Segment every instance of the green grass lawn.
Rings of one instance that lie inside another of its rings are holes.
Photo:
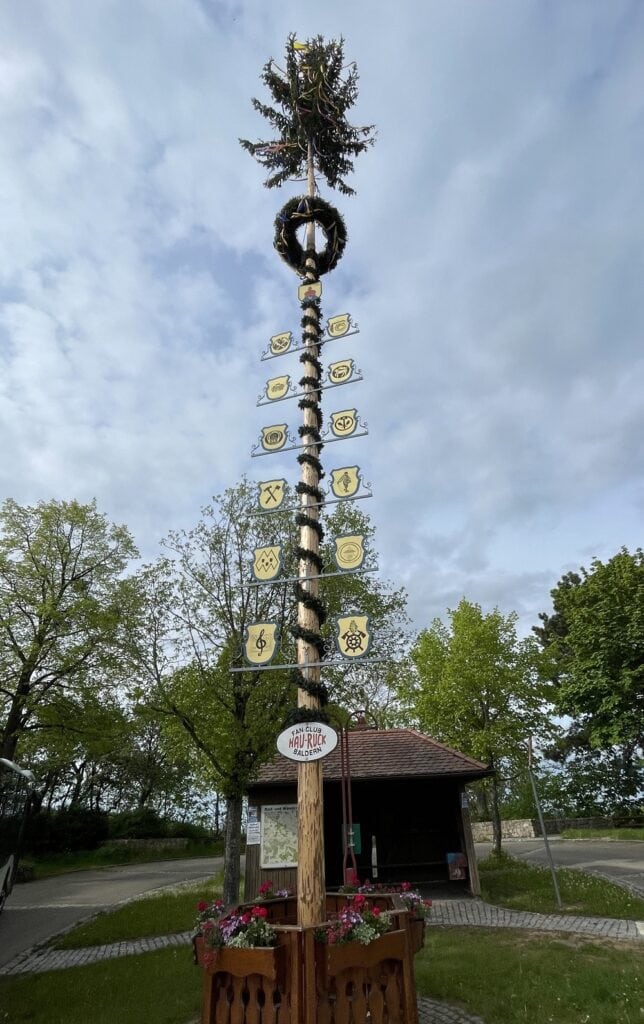
[[[561,831],[561,839],[607,839],[625,841],[631,840],[636,841],[644,841],[644,828],[608,828],[604,829],[572,829]]]
[[[200,971],[192,963],[190,947],[157,951],[138,956],[105,961],[96,964],[40,974],[0,978],[0,1024],[128,1024],[186,1024],[198,1016],[201,991]]]
[[[499,858],[493,854],[479,863],[482,897],[486,901],[511,909],[547,913],[562,913],[583,916],[596,916],[635,920],[644,920],[644,900],[611,883],[576,870],[557,869],[557,876],[563,907],[559,909],[556,902],[551,875],[549,869],[536,867],[502,853]]]
[[[425,948],[416,958],[417,993],[459,1005],[481,1017],[488,1024],[634,1024],[641,1024],[644,1001],[644,985],[642,948],[622,943],[612,945],[577,937],[553,936],[501,929],[431,928],[427,931]]]
[[[51,943],[57,948],[80,948],[145,937],[179,933],[193,929],[196,917],[196,903],[202,899],[213,900],[221,895],[222,874],[208,881],[150,895],[130,902],[112,911],[103,913]]]

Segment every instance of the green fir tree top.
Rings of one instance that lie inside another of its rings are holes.
[[[327,42],[320,36],[299,43],[291,33],[286,44],[286,71],[279,68],[272,59],[264,66],[261,77],[273,97],[275,106],[267,105],[253,97],[253,105],[275,129],[277,137],[270,141],[251,142],[240,138],[240,144],[270,172],[264,184],[269,188],[280,186],[288,179],[306,178],[310,143],[314,170],[322,175],[329,186],[345,194],[354,194],[355,190],[346,184],[345,176],[353,171],[353,159],[375,141],[374,125],[354,126],[346,120],[346,113],[357,99],[358,72],[355,63],[344,64],[344,39]]]

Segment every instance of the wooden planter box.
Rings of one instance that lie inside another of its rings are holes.
[[[274,922],[279,945],[269,948],[222,948],[206,950],[201,937],[194,939],[195,961],[203,970],[203,994],[201,1024],[366,1024],[417,1024],[416,998],[413,973],[412,926],[406,911],[400,913],[395,901],[384,902],[384,909],[393,909],[394,929],[367,945],[356,942],[331,946],[315,942],[315,929]],[[419,919],[415,942],[422,942],[423,921]],[[283,907],[282,914],[290,916],[291,907]]]
[[[317,1020],[330,1024],[344,1024],[349,1021],[358,1022],[368,1021],[372,1024],[416,1024],[417,1016],[411,954],[406,930],[400,929],[385,934],[367,945],[355,942],[333,946],[316,944],[316,982]]]

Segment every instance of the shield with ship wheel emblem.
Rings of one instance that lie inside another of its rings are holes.
[[[269,663],[274,656],[277,648],[278,626],[277,622],[268,621],[247,625],[243,648],[244,657],[250,665],[264,665]]]
[[[253,575],[256,580],[261,581],[268,581],[273,579],[280,573],[282,565],[282,550],[280,545],[275,546],[267,546],[254,549],[253,570]]]
[[[262,510],[269,511],[279,509],[285,498],[286,479],[275,479],[259,483],[258,505]]]
[[[262,428],[261,445],[264,450],[270,452],[279,450],[285,445],[287,438],[287,423],[272,425]]]
[[[352,571],[361,567],[365,558],[364,539],[364,535],[342,535],[334,538],[334,559],[337,566],[341,571]]]
[[[331,413],[331,431],[337,438],[350,437],[357,429],[357,409],[346,409]]]
[[[371,635],[369,627],[369,615],[352,614],[347,616],[341,616],[336,618],[336,643],[340,654],[345,658],[356,659],[362,657],[367,654],[371,641]]]

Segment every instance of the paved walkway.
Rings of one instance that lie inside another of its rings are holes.
[[[451,900],[434,900],[429,922],[430,926],[498,927],[526,929],[534,931],[571,933],[615,940],[636,941],[644,938],[644,922],[540,914],[505,910],[477,900]],[[15,975],[57,970],[94,963],[107,959],[132,955],[163,948],[189,945],[192,935],[191,931],[178,934],[148,938],[80,949],[55,949],[47,946],[27,951],[0,968],[0,975]],[[422,997],[418,1002],[420,1024],[485,1024],[480,1018],[448,1004]]]

